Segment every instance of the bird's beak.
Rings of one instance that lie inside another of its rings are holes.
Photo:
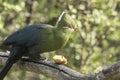
[[[74,29],[73,27],[74,31],[78,32],[76,31],[78,31],[78,27],[74,27]]]

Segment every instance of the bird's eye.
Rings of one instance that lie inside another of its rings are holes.
[[[72,28],[72,25],[68,24],[67,26],[68,28]]]

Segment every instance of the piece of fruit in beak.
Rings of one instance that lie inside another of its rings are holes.
[[[55,55],[53,58],[54,62],[60,64],[67,64],[67,60],[64,56],[60,55]]]

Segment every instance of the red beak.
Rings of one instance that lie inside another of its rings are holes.
[[[74,31],[76,31],[77,33],[78,30],[77,26],[76,28],[75,26]]]

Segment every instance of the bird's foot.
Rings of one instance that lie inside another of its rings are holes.
[[[30,60],[37,63],[41,63],[42,61],[42,63],[47,61],[48,59],[44,57],[38,56],[40,57],[30,57],[29,60]]]
[[[39,54],[39,56],[38,55],[34,56],[31,56],[33,57],[29,56],[29,59],[37,61],[42,61],[46,59],[45,57],[41,57]]]
[[[43,61],[47,59],[44,57],[39,56],[41,55],[35,55],[31,54],[27,56],[25,56],[22,58],[28,59],[32,61]]]
[[[39,59],[36,59],[42,61],[47,59],[44,57],[39,56]]]

